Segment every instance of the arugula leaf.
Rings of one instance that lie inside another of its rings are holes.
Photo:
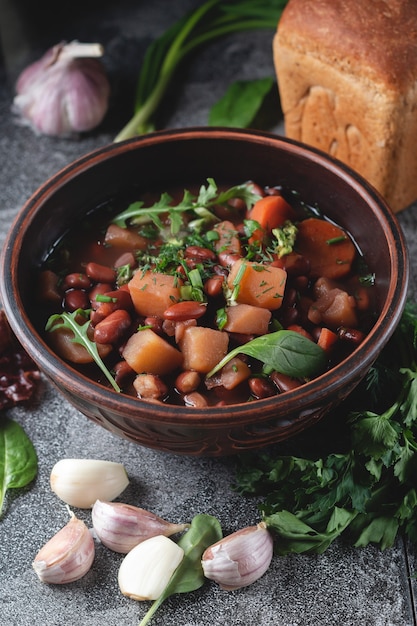
[[[9,489],[16,488],[21,488],[27,485],[36,477],[38,469],[38,463],[36,451],[31,441],[22,427],[17,422],[3,417],[0,429],[0,518],[3,512],[6,494]]]
[[[249,81],[237,81],[228,88],[225,94],[211,109],[209,115],[209,125],[214,126],[225,126],[247,128],[250,126],[259,110],[266,96],[270,92],[275,80],[271,77],[258,79]]]
[[[287,330],[280,330],[256,338],[230,351],[206,376],[210,378],[235,356],[242,354],[255,358],[274,370],[295,378],[308,378],[322,372],[325,365],[326,359],[324,351],[315,343],[295,331]]]
[[[217,186],[213,178],[207,178],[208,186],[201,186],[197,197],[187,190],[185,190],[181,201],[173,207],[171,197],[167,192],[163,193],[158,201],[149,207],[144,207],[142,202],[134,202],[125,210],[114,217],[112,222],[125,229],[128,223],[139,225],[151,222],[162,232],[164,228],[159,215],[167,215],[170,222],[171,235],[177,235],[184,224],[183,219],[184,213],[191,212],[196,219],[188,224],[188,228],[199,232],[202,228],[220,220],[210,209],[218,205],[225,205],[233,198],[243,199],[249,210],[258,199],[259,195],[253,192],[250,185],[244,184],[233,186],[225,191],[218,192]]]
[[[146,626],[156,611],[169,596],[178,593],[184,593],[196,590],[204,584],[205,579],[201,563],[201,558],[205,549],[222,538],[222,531],[219,521],[215,517],[205,514],[198,514],[193,519],[190,527],[179,539],[178,544],[184,551],[184,556],[182,561],[173,574],[167,586],[159,598],[154,602],[149,610],[141,621],[139,626]]]
[[[91,322],[88,318],[84,324],[79,324],[76,318],[80,316],[88,317],[87,312],[82,309],[78,309],[72,313],[64,312],[57,314],[51,315],[48,320],[45,329],[52,332],[62,328],[66,328],[72,331],[74,336],[72,341],[81,345],[86,349],[112,386],[116,392],[120,392],[120,388],[99,355],[96,343],[88,338],[88,330]]]

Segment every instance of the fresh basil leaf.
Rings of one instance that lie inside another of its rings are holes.
[[[286,330],[280,330],[256,338],[231,351],[208,373],[207,377],[211,377],[233,358],[239,354],[250,356],[262,362],[267,366],[279,372],[295,378],[308,378],[316,375],[323,371],[326,361],[326,354],[319,346],[309,339],[294,331]]]
[[[237,81],[228,88],[225,94],[211,109],[209,115],[209,125],[246,128],[250,126],[259,111],[264,100],[274,84],[274,80],[271,76],[265,78],[248,81]]]
[[[18,489],[26,486],[36,477],[38,468],[38,463],[36,451],[31,441],[22,427],[16,422],[7,418],[3,418],[0,427],[0,516],[2,515],[6,494],[9,489]]]

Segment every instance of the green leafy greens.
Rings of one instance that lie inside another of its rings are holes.
[[[209,119],[210,126],[225,126],[247,128],[251,125],[265,98],[271,90],[276,81],[271,77],[268,77],[250,81],[237,81],[230,86],[223,97],[211,108]]]
[[[120,388],[101,358],[98,351],[97,344],[88,337],[88,330],[90,325],[90,321],[88,317],[88,311],[82,309],[78,309],[72,313],[64,312],[57,314],[51,315],[48,320],[45,329],[52,332],[62,328],[68,329],[73,332],[73,337],[72,341],[79,344],[84,347],[101,370],[116,392],[120,392]],[[77,318],[87,316],[86,322],[82,324],[78,322]]]
[[[185,189],[182,200],[174,206],[172,197],[167,193],[163,193],[157,202],[146,208],[141,201],[130,204],[127,209],[114,217],[113,222],[121,227],[126,227],[127,223],[138,225],[153,222],[158,229],[163,231],[164,227],[160,215],[167,215],[170,223],[170,229],[171,235],[178,235],[184,224],[184,214],[190,213],[193,220],[188,223],[187,229],[199,232],[208,225],[220,221],[210,209],[216,206],[227,205],[228,201],[235,198],[241,198],[250,209],[260,196],[252,191],[250,185],[244,184],[234,186],[219,192],[217,185],[212,178],[207,178],[207,186],[201,185],[197,197]]]
[[[326,360],[325,352],[316,344],[299,333],[289,330],[278,330],[278,331],[258,337],[232,350],[208,373],[206,377],[211,377],[233,358],[239,354],[244,354],[260,360],[268,367],[294,378],[308,378],[321,372],[325,366]]]
[[[275,29],[287,0],[208,0],[198,8],[186,15],[167,30],[148,47],[143,61],[138,83],[133,117],[115,138],[116,142],[130,138],[136,135],[153,131],[155,127],[154,117],[165,94],[181,62],[202,45],[234,32],[243,32],[256,29]]]
[[[258,456],[244,458],[242,467],[238,470],[236,489],[242,494],[263,496],[259,507],[264,521],[276,534],[276,551],[280,554],[310,552],[321,553],[341,534],[355,546],[365,546],[371,543],[383,549],[392,546],[399,532],[403,532],[412,541],[417,541],[417,486],[415,477],[417,470],[417,309],[409,302],[397,329],[366,378],[345,403],[345,413],[326,421],[324,425],[332,451],[325,450],[320,455],[308,442],[305,455],[263,453]],[[335,422],[338,434],[333,438],[330,425]],[[303,446],[301,439],[291,445]],[[342,434],[343,442],[337,443]],[[309,440],[314,439],[309,432]]]
[[[36,477],[38,468],[38,463],[36,451],[31,441],[24,430],[17,422],[3,417],[0,429],[0,518],[2,515],[7,491],[13,488],[22,488],[26,486]]]
[[[190,527],[184,535],[179,539],[178,544],[184,551],[184,556],[182,561],[173,574],[169,582],[161,596],[153,603],[149,610],[141,621],[139,626],[146,626],[149,622],[156,611],[168,597],[174,594],[190,592],[198,589],[205,583],[205,579],[201,563],[201,558],[205,549],[222,538],[222,530],[219,522],[215,517],[205,514],[198,514],[193,519]]]

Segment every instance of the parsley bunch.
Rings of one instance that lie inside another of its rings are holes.
[[[417,308],[408,302],[398,328],[366,378],[350,397],[344,408],[324,423],[316,432],[321,448],[330,446],[330,450],[317,452],[316,445],[311,446],[312,435],[310,431],[306,445],[302,438],[291,443],[298,450],[307,445],[305,455],[287,454],[283,455],[263,454],[243,458],[244,463],[238,471],[235,489],[244,494],[264,496],[259,506],[264,522],[276,533],[276,551],[280,554],[312,552],[321,553],[337,538],[343,535],[353,546],[361,547],[373,543],[382,549],[392,546],[399,532],[403,532],[411,541],[417,541]]]

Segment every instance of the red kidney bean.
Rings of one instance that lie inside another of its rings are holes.
[[[298,380],[290,377],[286,375],[276,371],[270,374],[270,377],[281,393],[295,389],[301,386],[303,384]]]
[[[223,291],[223,287],[224,277],[219,275],[208,278],[204,284],[204,290],[206,294],[210,297],[215,297],[221,295]]]
[[[208,406],[206,398],[201,394],[195,391],[188,394],[184,395],[184,402],[186,406],[197,408],[204,408]]]
[[[218,253],[218,258],[221,266],[229,268],[231,267],[238,261],[242,258],[239,254],[233,253],[223,252]]]
[[[290,307],[294,306],[297,301],[298,297],[298,294],[296,289],[292,287],[288,287],[285,291],[285,292],[282,304],[283,307]]]
[[[78,309],[88,309],[90,306],[90,300],[88,294],[84,291],[80,289],[73,289],[65,292],[64,303],[64,307],[67,311],[72,312]]]
[[[93,262],[89,262],[86,266],[85,270],[88,277],[96,282],[111,283],[115,282],[116,278],[116,274],[115,270],[107,266],[103,265]]]
[[[135,375],[135,372],[125,360],[121,360],[114,367],[114,377],[117,384],[122,387],[127,381]]]
[[[163,325],[163,321],[161,318],[154,316],[149,316],[144,319],[143,325],[149,327],[154,332],[159,335],[163,335],[164,334]]]
[[[300,276],[294,277],[293,284],[295,288],[299,291],[305,291],[307,288],[309,284],[309,280],[307,276],[301,275]]]
[[[337,330],[337,334],[341,340],[348,342],[355,346],[358,346],[362,342],[365,337],[364,333],[357,329],[342,327]]]
[[[96,301],[97,295],[103,295],[109,292],[112,288],[112,284],[106,283],[97,283],[89,292],[89,296],[91,305],[95,310],[99,307],[101,303]]]
[[[89,277],[85,274],[80,272],[76,272],[66,275],[62,283],[62,287],[64,291],[71,289],[89,289],[91,286],[91,281]]]
[[[175,382],[175,387],[179,392],[184,394],[188,394],[195,391],[198,387],[200,385],[201,379],[200,375],[195,371],[189,370],[185,370],[178,375]]]
[[[164,319],[177,322],[184,321],[191,319],[198,319],[204,315],[207,309],[207,305],[196,301],[183,301],[174,304],[164,311],[163,315]]]
[[[260,399],[270,397],[276,394],[276,388],[271,382],[266,379],[258,377],[251,377],[248,382],[250,390],[252,394],[255,398]]]
[[[297,323],[300,319],[300,314],[299,310],[295,307],[287,307],[282,311],[281,318],[282,323],[285,328],[289,326]]]
[[[185,259],[191,259],[196,260],[202,263],[209,261],[215,261],[217,255],[210,249],[198,246],[188,246],[185,250]]]
[[[93,325],[97,325],[114,311],[121,310],[131,311],[133,308],[133,303],[129,292],[121,288],[113,291],[108,291],[101,295],[111,300],[109,301],[99,302],[96,310],[91,312],[90,318]]]
[[[114,345],[122,339],[125,333],[131,327],[131,318],[128,312],[122,309],[113,312],[95,326],[94,331],[94,341],[98,343]]]

